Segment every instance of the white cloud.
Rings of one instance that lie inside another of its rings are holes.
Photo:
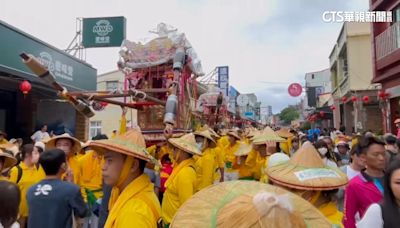
[[[272,104],[275,113],[290,103],[295,103],[300,98],[290,98],[287,94],[285,82],[300,82],[306,72],[320,70],[328,66],[328,56],[339,32],[340,24],[323,24],[321,19],[322,11],[333,8],[325,0],[313,1],[304,1],[298,0],[296,4],[291,5],[291,1],[254,0],[250,1],[232,0],[179,0],[171,1],[157,0],[128,1],[84,0],[56,1],[48,0],[26,1],[23,8],[20,1],[3,0],[0,4],[2,10],[1,19],[59,48],[65,49],[75,34],[75,18],[80,17],[116,16],[121,15],[127,17],[127,39],[136,40],[149,36],[148,31],[156,27],[159,22],[164,22],[174,26],[186,34],[202,61],[205,72],[209,72],[217,66],[226,65],[230,66],[230,84],[236,87],[241,93],[254,92],[259,95],[259,100],[266,104]],[[87,49],[87,61],[102,73],[116,69],[116,62],[118,58],[118,48]],[[351,3],[340,3],[347,6],[344,10],[354,9],[365,10],[368,2],[360,0],[356,0]],[[281,82],[281,92],[274,87],[273,93],[269,92],[270,85],[261,82]],[[307,12],[306,21],[301,21],[301,9],[313,8]],[[318,2],[317,7],[311,2]],[[298,11],[292,9],[297,5]],[[327,8],[323,9],[325,4]]]

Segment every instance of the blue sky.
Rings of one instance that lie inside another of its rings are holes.
[[[322,12],[335,10],[348,11],[367,11],[369,0],[245,0],[144,0],[140,1],[130,0],[82,0],[58,1],[46,0],[26,1],[23,8],[20,1],[2,0],[0,6],[2,10],[1,19],[61,49],[65,49],[74,36],[75,30],[75,21],[77,17],[122,16],[127,17],[127,39],[136,41],[145,37],[150,38],[148,31],[156,27],[159,22],[164,22],[173,26],[184,32],[200,57],[205,72],[210,72],[217,66],[229,65],[230,69],[230,84],[243,93],[255,93],[264,105],[272,105],[274,114],[289,104],[297,103],[300,98],[291,98],[287,93],[288,82],[299,82],[303,84],[305,72],[318,71],[328,67],[328,57],[338,35],[341,24],[322,22]],[[118,57],[118,48],[103,48],[87,50],[87,61],[102,73],[115,70]]]

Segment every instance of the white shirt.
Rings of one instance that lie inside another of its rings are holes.
[[[337,164],[334,162],[330,160],[325,157],[324,156],[323,161],[325,164],[326,165],[330,167],[337,168],[338,168]]]
[[[357,224],[357,228],[383,228],[384,221],[383,223],[383,221],[381,208],[378,204],[374,203],[368,208],[363,217]]]
[[[361,171],[357,171],[353,169],[352,169],[350,165],[348,165],[346,169],[346,173],[349,181],[359,174],[360,172]]]
[[[31,139],[35,142],[41,141],[46,138],[50,138],[49,134],[47,132],[43,132],[40,130],[36,131],[31,137]]]

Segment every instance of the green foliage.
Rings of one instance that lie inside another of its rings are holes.
[[[305,122],[303,122],[301,126],[300,125],[300,129],[303,131],[307,131],[305,130],[311,129],[311,123],[307,121]]]
[[[298,119],[300,115],[296,108],[291,106],[284,108],[279,115],[279,118],[286,124],[290,124],[291,122],[292,121]]]

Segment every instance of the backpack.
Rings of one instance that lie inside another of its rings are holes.
[[[16,167],[18,172],[17,177],[16,184],[18,184],[22,177],[23,170],[22,169],[18,164]]]

